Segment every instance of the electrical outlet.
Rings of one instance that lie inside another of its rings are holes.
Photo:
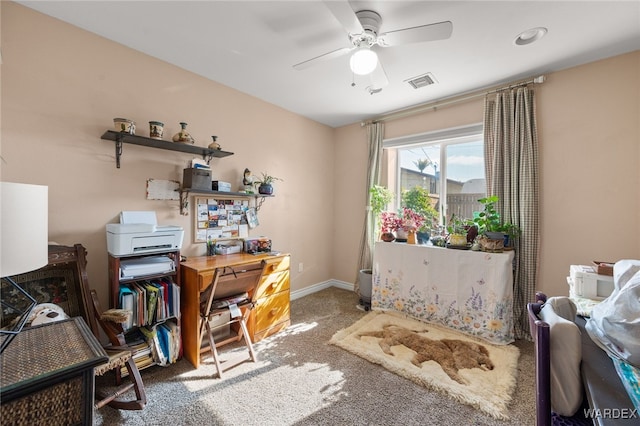
[[[304,268],[303,264],[304,263],[300,262],[298,268],[298,272],[301,273],[303,272]]]

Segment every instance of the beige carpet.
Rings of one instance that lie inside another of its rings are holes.
[[[467,335],[433,324],[427,324],[393,312],[376,312],[370,313],[351,326],[334,334],[330,343],[342,348],[371,362],[382,365],[386,369],[425,387],[445,393],[455,400],[468,404],[498,419],[509,420],[508,409],[516,383],[519,353],[519,349],[513,345],[497,346]],[[494,365],[494,370],[485,370],[480,368],[462,369],[457,372],[467,383],[462,384],[451,379],[435,361],[425,361],[420,369],[411,362],[415,352],[402,345],[396,345],[391,348],[393,355],[385,354],[379,344],[380,338],[359,335],[362,333],[382,330],[385,325],[395,325],[415,331],[433,340],[446,339],[457,339],[465,341],[479,343],[485,346]]]

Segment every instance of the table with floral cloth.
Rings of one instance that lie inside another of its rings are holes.
[[[505,345],[514,341],[513,326],[513,252],[493,253],[444,248],[427,245],[416,245],[400,243],[377,242],[374,250],[372,286],[372,309],[399,311],[419,320],[442,324],[456,330],[482,338],[494,344]]]

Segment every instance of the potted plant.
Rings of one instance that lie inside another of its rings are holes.
[[[282,181],[282,179],[275,177],[270,175],[265,172],[262,172],[262,177],[252,183],[258,187],[258,193],[264,195],[273,195],[273,188],[272,183],[277,180]]]
[[[451,246],[458,247],[467,246],[467,221],[459,217],[454,214],[452,214],[447,226],[447,231],[449,234],[449,243]]]
[[[483,206],[483,210],[479,212],[474,213],[473,223],[478,227],[478,234],[483,235],[490,239],[503,239],[504,235],[502,232],[502,224],[499,213],[497,211],[495,205],[498,201],[498,196],[493,196],[485,197],[478,200]]]
[[[419,186],[415,186],[409,190],[403,192],[402,197],[402,205],[421,215],[425,219],[422,226],[416,231],[417,239],[419,244],[425,244],[429,241],[432,225],[438,216],[438,213],[432,205],[431,198],[425,188]]]
[[[382,239],[382,232],[393,232],[393,230],[382,231],[381,226],[381,215],[383,211],[393,198],[393,192],[383,186],[375,185],[370,188],[370,202],[371,212],[373,215],[375,222],[376,235],[379,231]],[[389,241],[393,241],[393,237],[392,239]]]
[[[521,231],[519,227],[509,222],[502,222],[500,215],[497,211],[496,204],[499,200],[499,196],[493,195],[478,200],[483,206],[483,210],[479,212],[474,213],[473,223],[477,226],[479,235],[479,242],[482,249],[486,251],[501,251],[508,243],[509,239],[513,240],[515,237],[519,236]]]
[[[418,230],[424,226],[425,222],[425,218],[420,214],[407,207],[402,207],[402,214],[400,217],[399,227],[396,232],[404,231],[406,234],[406,239],[409,244],[416,244],[416,234]]]
[[[383,241],[390,242],[394,240],[395,236],[394,234],[400,226],[400,219],[397,213],[393,212],[384,211],[380,212],[379,219],[381,238]]]
[[[505,222],[502,228],[505,235],[505,239],[504,246],[506,247],[513,244],[515,238],[519,237],[521,233],[521,229],[517,226],[509,222]]]

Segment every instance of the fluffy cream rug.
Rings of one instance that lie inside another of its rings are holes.
[[[507,410],[516,382],[519,349],[513,345],[497,346],[478,339],[438,325],[425,323],[394,312],[382,312],[376,311],[370,313],[348,328],[338,331],[329,342],[374,363],[379,364],[388,370],[424,386],[444,393],[461,402],[472,406],[498,419],[509,420]],[[388,324],[415,331],[420,335],[433,340],[454,339],[480,344],[487,349],[494,368],[490,370],[479,368],[463,368],[458,371],[458,375],[467,383],[463,384],[453,380],[445,372],[439,364],[434,361],[424,361],[420,369],[411,362],[416,352],[402,345],[391,346],[392,355],[384,353],[380,345],[381,338],[360,335],[383,330]]]

